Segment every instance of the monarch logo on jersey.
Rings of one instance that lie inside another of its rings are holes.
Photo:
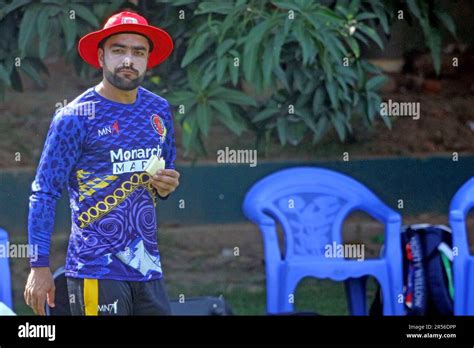
[[[119,134],[119,125],[117,119],[113,124],[112,126],[105,127],[101,129],[98,130],[98,135],[100,136],[112,134]]]
[[[151,117],[151,123],[154,129],[159,135],[161,138],[161,139],[163,143],[165,136],[166,138],[167,130],[165,124],[162,118],[156,114],[153,114]]]

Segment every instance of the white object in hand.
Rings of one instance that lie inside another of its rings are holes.
[[[159,158],[155,155],[153,155],[148,161],[145,167],[145,172],[146,172],[152,176],[156,174],[159,170],[165,169],[165,160],[161,157]]]

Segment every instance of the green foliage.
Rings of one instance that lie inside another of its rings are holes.
[[[57,54],[65,56],[75,65],[78,73],[84,76],[90,75],[91,71],[82,61],[77,54],[76,44],[80,37],[89,32],[98,29],[104,17],[111,14],[121,6],[124,0],[116,0],[98,4],[91,1],[71,1],[49,0],[36,1],[30,0],[15,0],[13,1],[0,1],[0,30],[2,37],[0,44],[0,99],[4,98],[5,88],[10,87],[17,91],[22,91],[23,87],[20,72],[22,72],[40,86],[44,85],[40,74],[48,74],[47,68],[42,61],[50,54]]]
[[[302,0],[282,1],[228,0],[220,1],[184,2],[178,6],[170,3],[185,14],[186,32],[175,27],[185,25],[176,20],[166,28],[173,34],[178,45],[173,60],[163,71],[177,71],[172,78],[162,77],[160,87],[166,86],[167,96],[172,104],[178,107],[177,117],[183,127],[183,143],[187,151],[203,152],[203,137],[207,136],[213,119],[217,119],[238,135],[247,128],[257,133],[258,145],[264,146],[272,137],[277,137],[282,145],[297,145],[307,138],[315,144],[321,140],[330,128],[334,128],[342,142],[352,133],[354,118],[362,116],[369,127],[377,117],[381,117],[387,126],[391,127],[389,118],[379,114],[381,100],[378,91],[387,79],[379,70],[360,57],[362,45],[376,45],[383,49],[383,42],[377,30],[378,25],[388,35],[398,7],[396,1],[308,1]],[[403,8],[406,17],[415,18],[423,29],[433,56],[435,68],[439,71],[440,41],[440,26],[444,24],[454,35],[454,25],[451,18],[437,7],[435,11],[422,0],[408,2]],[[244,92],[257,103],[234,103],[224,100],[231,90]],[[433,12],[440,20],[435,28],[429,20]],[[227,88],[226,93],[218,94],[212,93],[218,87]]]
[[[438,0],[407,0],[401,3],[394,0],[329,0],[321,1],[291,0],[283,1],[241,0],[203,1],[182,0],[174,1],[138,1],[138,8],[152,24],[166,29],[173,37],[175,48],[172,57],[159,67],[160,74],[149,73],[151,87],[167,98],[177,109],[175,115],[182,127],[183,142],[186,151],[205,152],[203,141],[216,119],[238,135],[249,129],[256,133],[258,146],[265,146],[274,136],[283,144],[297,145],[305,139],[317,144],[332,127],[342,142],[352,133],[352,125],[355,117],[363,117],[368,127],[379,116],[390,127],[389,118],[379,115],[380,98],[378,91],[386,79],[380,71],[361,57],[361,45],[384,47],[378,28],[388,35],[398,10],[404,10],[406,19],[420,26],[432,55],[436,72],[440,71],[441,27],[445,28],[455,36],[455,25],[450,16],[442,11]],[[8,87],[21,90],[20,70],[41,84],[41,73],[47,71],[41,61],[52,52],[64,55],[72,62],[81,75],[87,75],[91,72],[78,56],[75,47],[79,37],[98,28],[105,18],[124,5],[124,0],[115,0],[106,2],[45,0],[41,1],[26,0],[0,1],[0,29],[4,38],[0,43],[0,97]],[[17,57],[21,57],[21,67],[16,68],[13,63]],[[74,20],[70,19],[71,11],[76,15]]]

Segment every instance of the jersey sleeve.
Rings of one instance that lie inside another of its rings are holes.
[[[68,115],[63,109],[57,112],[53,118],[50,126],[34,180],[31,186],[32,191],[29,200],[28,231],[29,244],[37,251],[37,255],[30,255],[30,266],[35,267],[44,267],[49,266],[49,258],[51,238],[54,227],[56,205],[63,189],[66,185],[71,173],[81,155],[82,148],[86,133],[84,116]]]

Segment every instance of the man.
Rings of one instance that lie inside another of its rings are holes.
[[[32,187],[28,225],[30,243],[39,247],[36,261],[30,260],[31,268],[24,295],[26,302],[36,314],[45,315],[45,301],[54,308],[55,287],[49,265],[50,240],[54,224],[56,202],[60,198],[62,187],[67,187],[70,197],[72,226],[65,268],[68,286],[70,306],[73,315],[170,315],[170,306],[164,285],[156,237],[156,198],[165,199],[179,186],[179,173],[173,168],[176,155],[172,115],[169,104],[166,100],[139,86],[143,80],[146,70],[164,61],[170,54],[173,48],[172,38],[164,30],[148,25],[145,18],[130,12],[122,12],[110,17],[103,29],[84,36],[77,45],[81,57],[92,66],[103,69],[103,79],[97,86],[90,88],[54,115]],[[152,155],[165,159],[165,167],[152,177],[143,170]]]

